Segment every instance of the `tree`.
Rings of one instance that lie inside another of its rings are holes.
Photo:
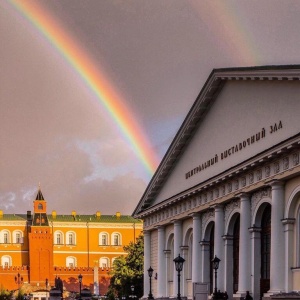
[[[143,276],[144,242],[143,235],[141,235],[137,238],[135,243],[131,242],[126,246],[123,247],[124,251],[128,253],[126,256],[121,256],[115,259],[113,263],[113,268],[110,274],[112,276],[110,282],[107,295],[110,299],[117,297],[122,300],[122,297],[127,297],[132,294],[131,285],[135,286],[134,287],[134,294],[139,298],[141,298],[143,294]]]

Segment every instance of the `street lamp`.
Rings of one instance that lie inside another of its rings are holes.
[[[154,270],[151,268],[151,265],[149,269],[148,268],[148,273],[150,281],[150,291],[148,297],[149,300],[154,299],[153,295],[152,294],[152,288],[151,284],[152,284],[151,280],[153,273]]]
[[[82,277],[83,277],[80,273],[78,276],[79,284],[80,291],[79,289],[80,292],[79,293],[79,300],[81,300],[81,291]]]
[[[46,289],[46,300],[47,300],[47,296],[49,295],[47,295],[48,289],[48,280],[46,277],[45,281]]]
[[[219,264],[221,260],[215,255],[215,257],[213,258],[211,262],[212,262],[212,266],[215,271],[215,286],[214,293],[217,294],[217,271],[219,267]]]
[[[135,298],[134,291],[134,287],[135,289],[134,285],[131,285],[132,298],[134,299]]]
[[[173,260],[175,264],[175,268],[178,273],[178,290],[177,299],[180,300],[181,300],[180,289],[180,272],[181,272],[183,268],[183,264],[185,261],[185,259],[180,256],[180,255],[179,253],[178,257],[177,257]]]
[[[20,295],[20,284],[24,283],[23,282],[23,278],[20,274],[19,272],[16,277],[15,275],[15,283],[19,284],[18,285],[18,299]]]

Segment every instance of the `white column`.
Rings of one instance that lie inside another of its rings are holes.
[[[283,226],[281,221],[284,216],[284,183],[280,181],[274,181],[270,184],[272,188],[272,199],[271,222],[271,237],[270,270],[270,289],[268,293],[276,293],[284,290],[284,281],[285,283],[284,274],[284,237]]]
[[[165,297],[166,295],[166,288],[167,284],[166,271],[167,266],[165,256],[164,249],[165,251],[165,229],[163,226],[159,226],[158,229],[158,272],[157,270],[158,278],[158,283],[157,298]]]
[[[148,269],[150,268],[151,260],[151,238],[150,231],[144,231],[144,294],[143,298],[148,298],[148,295],[150,291],[150,283],[148,273]]]
[[[261,258],[260,254],[261,250],[261,228],[255,227],[250,227],[249,231],[251,235],[251,272],[252,276],[251,281],[251,287],[252,295],[253,299],[259,299],[260,295],[260,278]]]
[[[239,246],[239,275],[238,290],[237,294],[239,294],[244,297],[247,291],[253,292],[251,290],[251,272],[250,263],[251,255],[250,257],[251,251],[250,253],[251,246],[249,229],[251,225],[251,211],[250,198],[248,194],[244,193],[239,195],[240,199],[240,223]]]
[[[210,282],[210,244],[208,241],[202,240],[200,243],[202,260],[201,277],[201,282],[206,283]],[[209,283],[212,284],[212,283],[213,282]]]
[[[293,239],[294,233],[293,235],[294,229],[295,218],[288,218],[283,220],[282,219],[283,226],[284,224],[285,248],[285,292],[289,292],[292,291],[292,273],[291,269],[293,266],[293,249],[294,251],[293,244],[294,240]]]
[[[227,291],[227,293],[230,299],[232,298],[233,294],[233,236],[229,235],[224,235],[223,238],[225,245],[225,251],[224,256],[225,260],[224,261],[224,272],[225,276],[224,277],[225,281],[224,282],[224,287],[225,285],[224,291]]]
[[[194,213],[196,214],[193,214],[193,234],[192,255],[192,281],[193,283],[200,282],[201,280],[201,266],[202,268],[201,261],[201,247],[200,243],[201,239],[201,227],[200,216],[198,213]]]
[[[180,254],[182,242],[182,223],[180,220],[176,220],[175,222],[174,220],[174,257],[173,259],[177,257]],[[173,264],[174,271],[173,276],[173,296],[176,296],[178,292],[178,274],[175,268],[175,264]]]
[[[224,242],[223,238],[224,232],[224,213],[223,206],[218,204],[214,207],[215,211],[215,225],[214,246],[214,254],[221,260],[219,266],[219,268],[217,272],[217,289],[223,292],[224,292],[224,267],[225,263],[224,256]]]

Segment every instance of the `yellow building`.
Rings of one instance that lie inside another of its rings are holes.
[[[109,272],[116,257],[126,254],[122,248],[126,245],[135,241],[142,231],[142,222],[127,215],[122,215],[118,212],[114,215],[103,215],[98,211],[91,215],[82,215],[74,211],[67,215],[59,215],[54,211],[48,216],[47,211],[47,204],[39,188],[34,204],[33,214],[29,211],[25,214],[4,214],[0,210],[0,285],[6,289],[17,289],[23,285],[30,288],[46,286],[46,278],[50,286],[54,286],[55,277],[62,279],[65,289],[72,291],[79,291],[78,275],[83,274],[82,288],[87,287],[97,294],[105,294],[109,283]]]

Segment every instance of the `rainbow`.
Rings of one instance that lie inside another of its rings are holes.
[[[130,146],[139,158],[146,169],[152,176],[158,164],[158,159],[140,126],[124,101],[112,86],[103,72],[95,68],[96,64],[89,57],[87,53],[75,39],[61,26],[57,20],[38,5],[38,2],[26,1],[8,0],[11,5],[37,29],[64,58],[72,68],[76,71],[87,86],[93,93],[111,117],[121,131]]]
[[[222,51],[222,53],[226,52],[229,57],[234,59],[238,66],[246,65],[251,66],[261,64],[263,60],[256,46],[257,42],[253,40],[253,37],[243,21],[243,17],[242,12],[237,5],[233,4],[228,1],[218,0],[220,1],[189,1],[189,3],[194,9],[194,10],[199,16],[202,22],[206,24],[207,31],[211,32],[214,39],[215,39],[215,43],[219,44],[219,47]]]

